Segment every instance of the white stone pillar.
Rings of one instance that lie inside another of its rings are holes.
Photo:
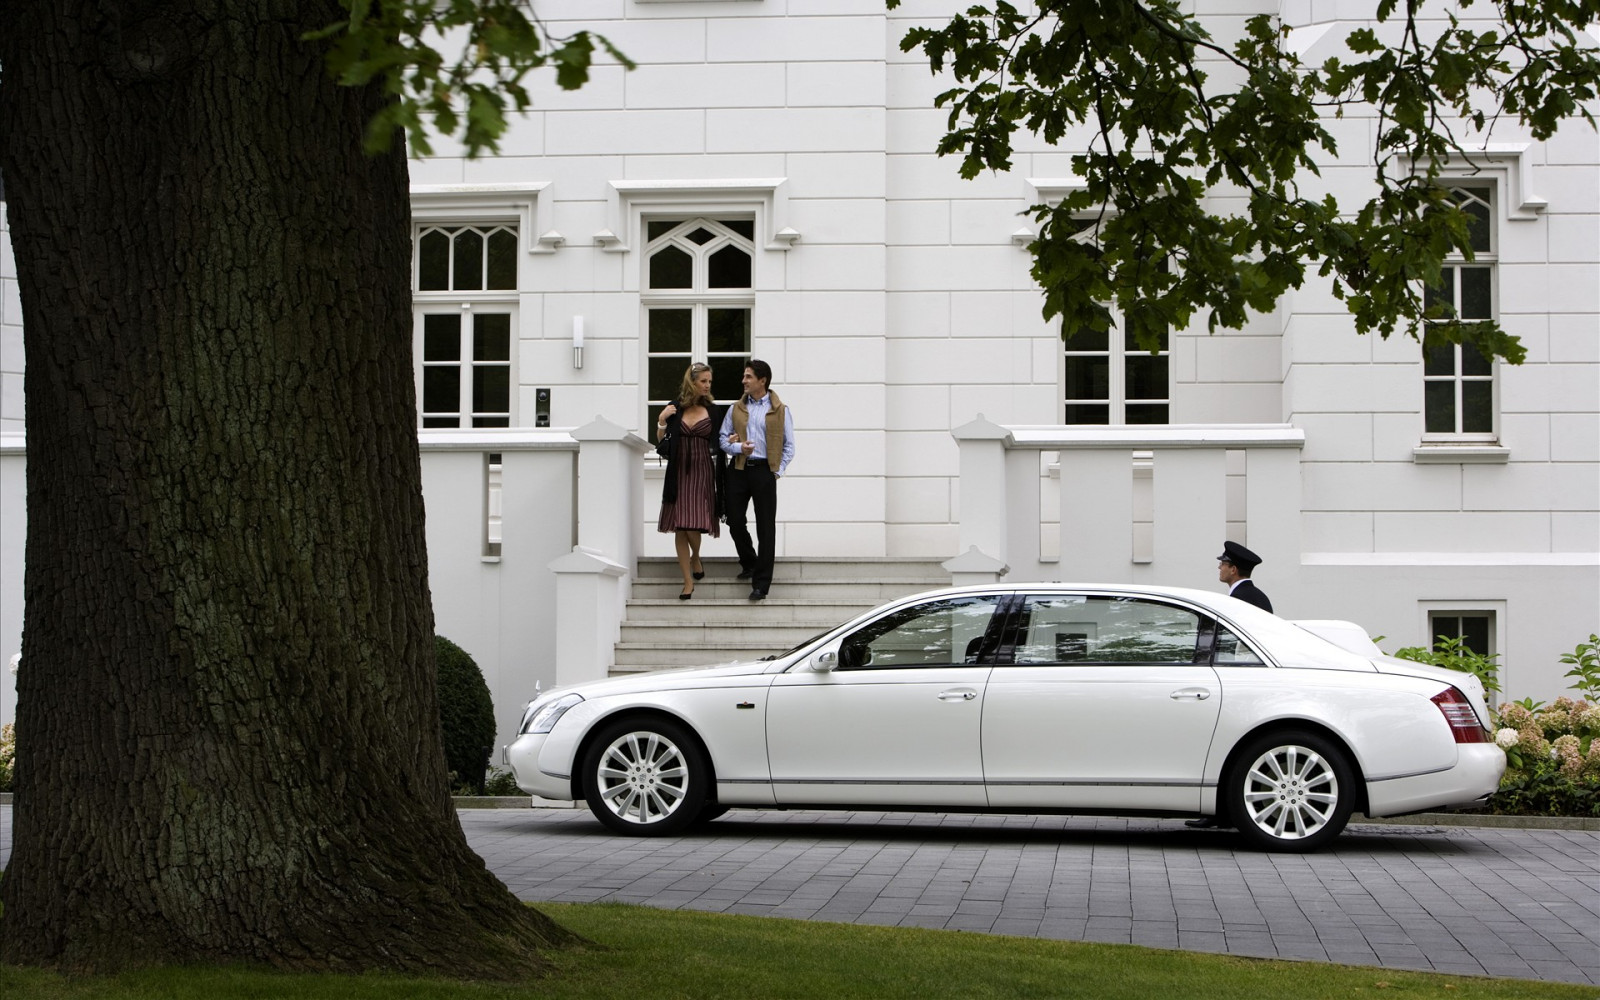
[[[1006,449],[1012,438],[1008,430],[989,421],[980,413],[976,419],[951,431],[959,447],[959,489],[958,560],[967,560],[975,553],[1003,568],[1008,558],[1008,507],[1007,502]]]
[[[556,576],[555,599],[556,622],[555,635],[556,686],[564,686],[605,678],[613,665],[615,646],[620,636],[622,593],[629,574],[627,568],[582,545],[548,564]]]

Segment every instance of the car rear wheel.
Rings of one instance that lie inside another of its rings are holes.
[[[708,770],[695,742],[684,727],[663,719],[622,719],[603,728],[586,754],[583,775],[586,802],[597,820],[614,831],[630,835],[662,836],[680,833],[699,816],[705,801]]]
[[[1282,731],[1258,737],[1243,748],[1227,784],[1229,816],[1244,839],[1260,849],[1303,853],[1321,848],[1341,833],[1352,813],[1356,795],[1355,776],[1342,750],[1327,738],[1305,731]]]

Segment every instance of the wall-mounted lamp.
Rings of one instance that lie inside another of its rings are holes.
[[[572,335],[573,355],[573,367],[581,370],[583,366],[584,330],[584,316],[578,315],[573,317]]]

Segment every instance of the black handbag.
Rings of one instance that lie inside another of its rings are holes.
[[[666,430],[659,440],[655,449],[658,456],[664,460],[670,460],[676,440],[678,423],[670,420]]]

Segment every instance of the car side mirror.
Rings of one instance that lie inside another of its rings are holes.
[[[833,671],[838,664],[839,656],[835,651],[829,650],[815,655],[811,661],[811,668],[814,672],[825,673]]]

